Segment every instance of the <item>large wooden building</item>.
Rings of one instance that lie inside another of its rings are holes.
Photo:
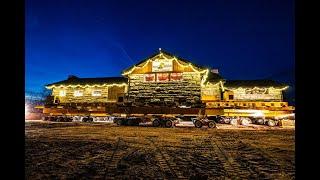
[[[137,106],[149,106],[162,105],[171,107],[184,106],[200,106],[204,104],[208,106],[281,106],[288,106],[287,102],[283,102],[283,92],[288,86],[271,80],[226,80],[220,76],[217,69],[213,69],[196,65],[189,61],[175,56],[160,49],[157,53],[146,59],[145,59],[123,71],[122,77],[90,78],[82,78],[71,76],[66,80],[46,85],[47,88],[52,90],[52,94],[55,103],[62,104],[76,104],[87,103],[108,105],[109,103],[130,102]]]

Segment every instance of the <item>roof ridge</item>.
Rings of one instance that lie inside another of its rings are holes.
[[[137,65],[137,66],[143,63],[148,60],[153,58],[158,55],[162,53],[163,54],[173,57],[176,57],[178,61],[179,60],[185,63],[190,63],[196,67],[200,69],[205,69],[206,67],[198,65],[199,64],[195,64],[191,61],[181,57],[173,54],[165,50],[164,51],[161,47],[161,50],[158,51],[150,56],[149,56],[146,58],[145,58],[137,63],[129,67],[122,71],[122,73],[123,73],[131,69],[135,66]]]

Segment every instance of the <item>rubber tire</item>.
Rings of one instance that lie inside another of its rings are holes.
[[[201,128],[203,126],[202,122],[198,120],[196,120],[194,124],[196,126],[194,127]]]
[[[74,122],[78,122],[80,119],[79,117],[75,116],[74,115],[73,120]]]
[[[237,126],[238,124],[238,120],[236,119],[231,119],[230,124],[234,126]]]
[[[273,120],[268,120],[267,125],[271,127],[272,127],[276,126],[276,122]]]
[[[172,127],[173,124],[171,120],[166,120],[165,123],[165,127],[169,128]]]
[[[63,122],[64,120],[64,118],[63,117],[59,117],[58,119],[57,117],[57,122]]]
[[[208,127],[211,128],[216,128],[216,123],[215,123],[212,121],[208,123]]]
[[[248,126],[250,123],[248,119],[244,118],[242,120],[241,118],[241,123],[240,124],[244,126]]]
[[[118,119],[116,123],[119,127],[120,126],[123,124],[123,120],[122,119]]]
[[[217,117],[216,122],[217,123],[223,123],[223,119],[221,117]]]
[[[264,124],[264,120],[262,119],[257,119],[256,122],[256,124],[261,125],[263,125]]]
[[[160,121],[157,119],[155,119],[152,123],[153,127],[159,127],[160,125]]]
[[[231,122],[230,118],[224,118],[223,121],[225,124],[230,124]]]
[[[127,120],[128,127],[129,126],[134,126],[135,124],[134,120],[132,119],[131,119]]]

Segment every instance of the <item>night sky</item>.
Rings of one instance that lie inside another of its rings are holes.
[[[122,70],[157,52],[159,48],[197,64],[219,69],[220,74],[227,79],[249,79],[270,78],[277,79],[292,85],[294,81],[294,1],[284,0],[196,0],[192,1],[180,0],[113,0],[26,0],[25,62],[26,66],[26,91],[41,91],[46,84],[66,79],[68,75],[75,75],[79,77],[97,77],[120,76]]]

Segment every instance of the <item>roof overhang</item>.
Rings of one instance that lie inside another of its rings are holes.
[[[202,73],[206,73],[207,71],[207,69],[202,67],[196,66],[198,65],[193,64],[189,61],[177,57],[169,53],[162,51],[158,52],[160,53],[155,54],[148,58],[141,61],[135,65],[132,66],[123,71],[122,75],[125,76],[127,76],[132,73],[135,69],[144,68],[150,62],[161,59],[165,59],[171,61],[176,61],[180,66],[185,67],[189,67],[196,72]]]

